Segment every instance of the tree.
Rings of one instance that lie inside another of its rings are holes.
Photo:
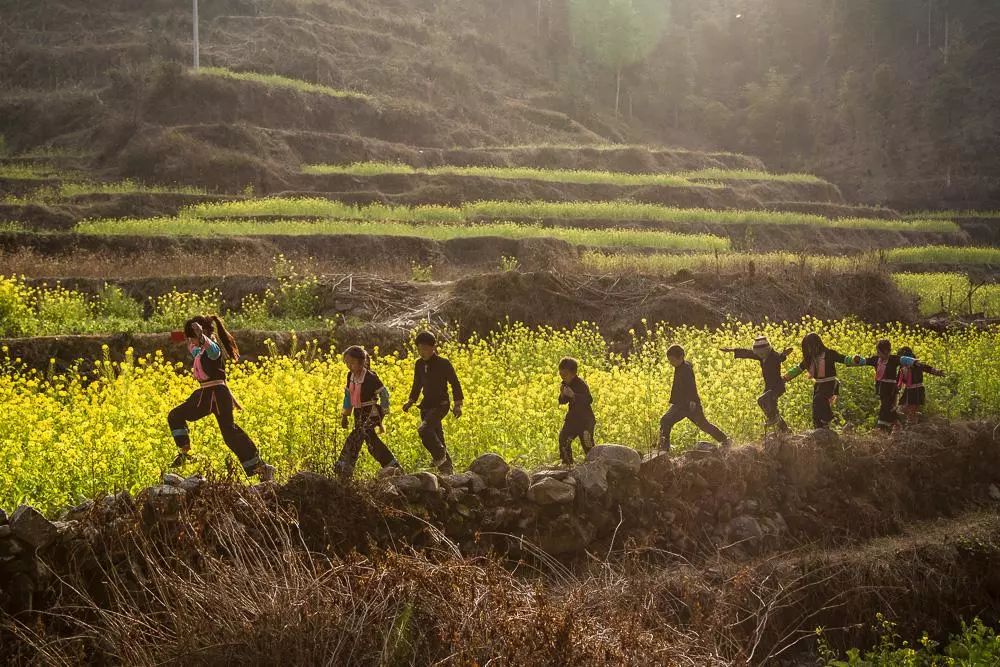
[[[663,0],[571,0],[570,7],[571,28],[576,46],[615,73],[615,115],[620,113],[622,76],[626,68],[643,60],[658,43],[667,19],[667,8]]]

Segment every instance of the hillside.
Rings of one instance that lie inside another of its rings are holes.
[[[750,10],[738,2],[698,3],[678,0],[634,60],[621,68],[618,86],[606,62],[587,45],[604,45],[578,18],[595,12],[584,0],[397,2],[270,0],[202,0],[201,16],[202,64],[211,69],[196,77],[179,68],[190,63],[192,17],[184,3],[160,1],[139,5],[108,0],[82,4],[53,0],[13,0],[5,4],[0,29],[0,132],[11,152],[33,151],[44,145],[92,155],[94,166],[120,175],[240,189],[248,184],[272,192],[288,186],[288,169],[310,162],[414,158],[409,146],[446,148],[532,144],[634,142],[759,154],[775,169],[817,172],[842,185],[853,199],[901,208],[996,208],[998,183],[995,73],[976,64],[997,56],[996,8],[972,0],[894,4],[892,9],[810,10],[785,0],[769,0]],[[281,76],[241,82],[228,72]],[[636,2],[630,21],[640,21],[649,9]]]

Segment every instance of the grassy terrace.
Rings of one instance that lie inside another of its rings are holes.
[[[995,218],[1000,219],[1000,210],[964,210],[960,211],[924,211],[907,213],[902,216],[906,219],[951,219],[974,218]]]
[[[560,169],[545,169],[522,167],[490,167],[468,166],[415,167],[398,163],[376,162],[364,162],[345,165],[320,164],[304,166],[303,173],[316,175],[341,174],[359,176],[374,176],[392,174],[446,175],[568,183],[603,184],[622,186],[717,187],[716,181],[748,180],[755,181],[775,181],[801,183],[826,183],[822,179],[806,174],[775,174],[758,170],[727,170],[715,168],[674,173],[652,173],[638,174],[619,172]]]
[[[81,196],[100,194],[117,195],[140,194],[158,194],[205,195],[209,194],[205,189],[196,187],[173,185],[168,186],[160,185],[147,185],[131,180],[105,183],[87,182],[65,182],[55,186],[42,186],[22,196],[8,195],[3,198],[3,203],[14,204],[50,203]]]
[[[457,207],[433,205],[413,206],[388,206],[379,204],[356,206],[321,198],[263,198],[222,203],[207,203],[187,208],[184,213],[193,217],[210,218],[273,216],[290,217],[310,217],[375,221],[384,220],[417,223],[429,222],[459,224],[469,220],[484,219],[502,220],[521,219],[601,220],[609,223],[650,222],[697,225],[806,225],[837,228],[956,233],[961,230],[953,222],[943,219],[902,221],[871,218],[828,218],[813,214],[755,210],[716,210],[697,208],[685,208],[621,201],[597,202],[487,201],[470,203]]]
[[[410,236],[442,241],[451,239],[493,236],[515,239],[534,238],[554,238],[578,245],[614,248],[649,248],[674,251],[724,251],[729,249],[729,239],[706,234],[682,234],[667,232],[620,229],[595,230],[572,228],[550,228],[506,222],[465,225],[437,224],[431,223],[411,224],[402,222],[333,220],[307,221],[293,219],[258,222],[245,220],[219,219],[208,223],[202,218],[184,215],[176,217],[86,221],[78,224],[76,230],[82,233],[100,235],[186,236],[210,237],[215,236],[294,235],[363,235]]]
[[[723,151],[698,151],[689,149],[643,144],[574,144],[541,143],[537,144],[524,144],[489,146],[466,148],[461,150],[484,152],[526,150],[543,150],[547,149],[562,150],[584,150],[607,151],[641,150],[653,153],[663,152],[679,154],[691,154],[704,155],[710,157],[747,157],[742,154]]]
[[[197,71],[197,75],[217,77],[240,81],[256,83],[271,87],[290,89],[302,92],[324,95],[331,97],[373,101],[372,97],[364,93],[342,90],[297,79],[277,75],[252,72],[238,72],[224,68],[216,67],[202,67]]]
[[[756,269],[779,269],[794,266],[819,270],[846,272],[863,269],[873,270],[886,266],[904,266],[910,264],[937,264],[961,266],[977,266],[1000,263],[1000,248],[933,246],[913,246],[849,256],[808,255],[803,253],[777,252],[763,253],[727,252],[680,255],[656,255],[609,254],[600,252],[588,252],[582,258],[584,265],[595,271],[613,273],[640,273],[652,275],[670,275],[681,270],[743,271],[752,263]]]

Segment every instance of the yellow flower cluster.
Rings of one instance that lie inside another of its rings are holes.
[[[529,466],[558,461],[556,437],[565,411],[558,404],[558,360],[567,354],[578,358],[595,400],[598,442],[616,442],[647,450],[655,443],[659,418],[667,408],[673,369],[665,361],[665,350],[673,341],[684,345],[694,366],[707,416],[740,442],[761,437],[763,417],[754,400],[762,389],[759,365],[719,351],[720,347],[749,346],[756,335],[767,334],[775,348],[795,347],[788,366],[799,361],[798,344],[805,332],[818,330],[828,345],[845,353],[873,354],[876,340],[887,336],[895,348],[908,343],[923,360],[949,372],[948,378],[927,378],[928,411],[954,417],[973,417],[1000,412],[1000,328],[939,333],[895,325],[878,328],[850,320],[826,322],[809,320],[752,325],[734,322],[715,330],[658,326],[634,334],[628,357],[614,352],[595,327],[585,323],[569,331],[509,324],[493,336],[442,345],[441,353],[453,361],[467,395],[462,419],[447,418],[444,429],[457,467],[465,466],[479,454],[491,450],[516,463]],[[99,362],[96,372],[52,375],[22,369],[14,361],[0,362],[0,492],[0,507],[30,502],[50,511],[99,492],[138,488],[155,482],[175,453],[165,415],[197,387],[185,369],[158,356],[112,364]],[[247,409],[236,417],[283,476],[305,467],[328,470],[347,436],[339,424],[346,370],[338,356],[307,349],[293,356],[276,356],[230,366],[230,386]],[[407,469],[430,466],[430,458],[417,438],[418,411],[400,412],[409,391],[414,357],[374,353],[373,368],[391,390],[393,407],[386,421],[385,440]],[[844,386],[838,409],[849,423],[870,426],[877,408],[871,368],[842,370]],[[194,451],[200,458],[188,471],[224,471],[229,454],[212,419],[192,424]],[[809,428],[810,381],[802,377],[791,384],[780,406],[793,429]],[[685,421],[674,429],[674,446],[687,447],[699,436]],[[372,473],[375,464],[363,454],[360,474]]]

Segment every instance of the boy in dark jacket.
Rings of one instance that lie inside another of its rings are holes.
[[[767,420],[765,427],[775,426],[782,431],[788,431],[788,426],[780,414],[778,407],[778,399],[786,392],[786,384],[782,377],[782,370],[781,366],[786,360],[793,348],[788,348],[779,353],[773,349],[765,336],[760,336],[755,339],[752,349],[728,348],[721,348],[722,352],[733,353],[736,359],[753,359],[760,362],[764,381],[764,393],[758,397],[757,401]]]
[[[593,400],[587,384],[578,374],[578,362],[575,358],[566,357],[560,360],[558,368],[562,382],[559,398],[559,405],[569,405],[562,430],[559,434],[559,450],[562,463],[569,465],[573,463],[572,442],[579,437],[585,455],[594,445],[593,435],[596,424],[596,419],[592,407]]]
[[[415,362],[414,377],[409,399],[401,408],[406,413],[416,402],[423,392],[423,400],[420,404],[421,420],[418,430],[422,443],[432,456],[434,464],[442,474],[453,474],[453,464],[445,443],[442,421],[451,409],[456,418],[461,417],[464,396],[461,385],[451,362],[437,354],[436,338],[431,332],[423,331],[418,334],[415,341],[420,358]],[[448,391],[449,383],[454,397],[454,407],[451,406]]]
[[[675,368],[670,400],[670,407],[660,420],[659,450],[670,451],[670,433],[675,424],[687,418],[722,445],[723,449],[729,449],[732,443],[729,437],[717,427],[709,422],[704,415],[692,365],[686,361],[684,349],[678,345],[672,345],[667,351],[667,360]]]

